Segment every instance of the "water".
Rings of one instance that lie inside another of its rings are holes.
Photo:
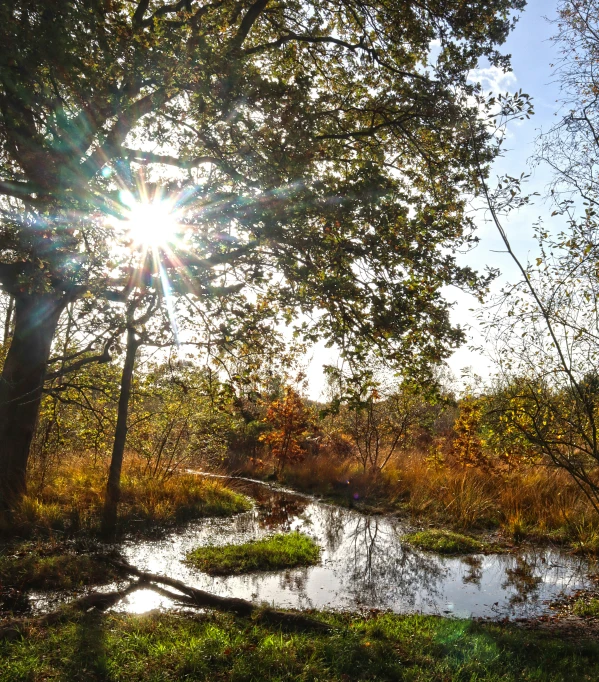
[[[442,557],[413,549],[402,543],[401,536],[410,529],[403,522],[390,517],[371,516],[325,504],[308,497],[277,490],[262,484],[246,483],[246,492],[257,500],[256,509],[229,519],[212,519],[195,522],[161,540],[124,542],[119,548],[130,563],[141,569],[175,578],[195,587],[224,596],[236,596],[282,608],[358,610],[369,609],[387,609],[400,613],[440,614],[461,617],[508,618],[512,619],[538,616],[548,611],[547,603],[560,595],[589,586],[587,560],[554,550],[543,548],[506,555],[478,555],[456,558]],[[266,536],[270,533],[299,530],[313,537],[322,548],[320,565],[312,567],[227,577],[211,577],[184,563],[186,553],[199,545],[237,543]],[[170,608],[175,604],[163,595],[144,589],[132,594],[115,608],[134,613],[141,613],[158,608]]]

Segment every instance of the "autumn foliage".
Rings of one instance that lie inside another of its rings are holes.
[[[311,410],[307,407],[299,393],[293,387],[287,386],[283,389],[282,396],[272,401],[267,410],[264,420],[272,429],[261,436],[261,441],[269,447],[271,454],[277,463],[277,472],[281,472],[287,463],[301,461],[306,454],[305,441],[314,425],[315,419]]]

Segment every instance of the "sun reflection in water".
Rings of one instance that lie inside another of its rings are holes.
[[[157,609],[172,607],[173,603],[170,599],[149,589],[139,589],[127,596],[118,606],[118,610],[134,614],[142,614],[152,610]]]

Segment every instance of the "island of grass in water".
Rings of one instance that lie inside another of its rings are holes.
[[[441,554],[466,554],[477,553],[492,549],[492,548],[469,536],[445,530],[435,529],[411,533],[413,534],[403,535],[402,540],[420,549]]]
[[[298,532],[284,534],[277,534],[264,539],[252,541],[242,544],[230,544],[222,546],[207,546],[199,547],[188,553],[186,558],[187,562],[202,571],[211,575],[228,575],[246,573],[256,571],[266,571],[303,566],[309,566],[318,563],[320,555],[320,549],[313,539],[306,535]]]

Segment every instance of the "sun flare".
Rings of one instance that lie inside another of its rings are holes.
[[[127,209],[125,213],[125,227],[129,237],[135,245],[150,248],[157,248],[166,246],[176,241],[181,228],[180,217],[175,209],[172,201],[161,199],[150,201],[138,202],[132,198],[127,203]]]

